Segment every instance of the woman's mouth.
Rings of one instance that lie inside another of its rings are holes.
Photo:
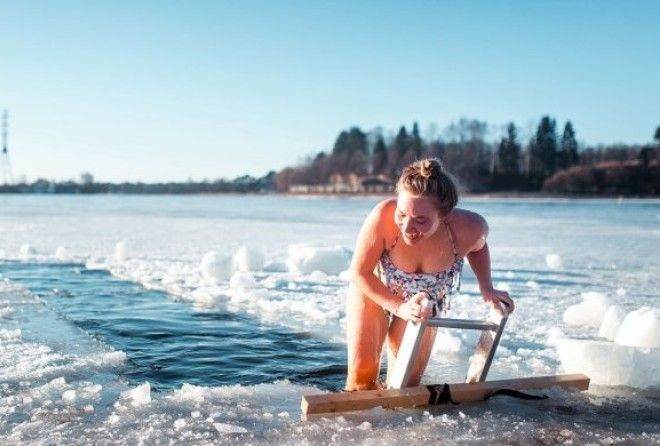
[[[415,233],[409,234],[411,233],[407,233],[403,235],[408,239],[412,241],[417,240],[422,235],[419,233]]]

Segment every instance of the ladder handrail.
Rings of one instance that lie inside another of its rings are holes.
[[[446,328],[470,329],[497,331],[500,325],[491,321],[485,320],[464,319],[442,318],[427,318],[423,323],[427,326]]]

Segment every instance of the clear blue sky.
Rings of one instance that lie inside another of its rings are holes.
[[[434,122],[440,129],[462,117],[483,119],[496,128],[514,120],[524,137],[545,113],[556,118],[560,127],[570,118],[580,141],[590,144],[619,142],[642,143],[650,141],[660,121],[660,1],[400,1],[298,1],[52,1],[0,0],[0,105],[10,112],[10,153],[15,175],[58,179],[77,178],[84,170],[105,181],[142,181],[230,178],[246,173],[257,175],[295,163],[306,155],[330,148],[340,130],[357,124],[367,131],[379,126],[392,131],[418,120],[422,132]]]

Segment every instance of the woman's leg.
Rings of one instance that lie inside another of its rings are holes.
[[[382,308],[358,290],[356,286],[350,285],[348,293],[346,311],[346,331],[348,354],[348,366],[346,386],[346,390],[365,390],[376,389],[380,366],[381,354],[384,340],[387,334],[389,319]]]
[[[416,356],[411,374],[408,382],[404,384],[404,387],[419,385],[422,376],[425,370],[432,352],[437,330],[435,327],[427,327],[424,332],[421,343]],[[388,332],[388,380],[390,374],[393,369],[401,342],[406,328],[407,322],[397,317],[394,317]]]

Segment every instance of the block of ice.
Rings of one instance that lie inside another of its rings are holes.
[[[55,256],[58,260],[64,261],[70,258],[69,257],[67,250],[63,247],[61,246],[56,249]]]
[[[29,244],[23,244],[22,246],[21,244],[19,251],[21,255],[26,256],[36,254],[36,250]]]
[[[245,272],[237,272],[232,275],[230,282],[230,288],[233,290],[249,290],[253,289],[257,287],[257,283],[254,277],[251,273]]]
[[[337,275],[348,268],[352,254],[349,250],[340,246],[332,247],[314,247],[306,245],[290,245],[288,249],[288,256],[287,265],[290,272],[301,274],[309,274],[316,270],[318,270],[330,275]]]
[[[452,335],[450,331],[446,329],[439,329],[436,338],[434,342],[433,350],[434,354],[442,352],[445,353],[458,353],[461,349],[463,344],[461,338],[457,336]]]
[[[212,282],[225,281],[230,279],[233,271],[233,259],[228,256],[222,256],[214,251],[210,251],[203,256],[200,266],[200,269],[203,277],[208,281]]]
[[[246,272],[249,271],[261,271],[264,266],[264,256],[262,252],[254,248],[249,248],[246,246],[242,246],[234,253],[233,262],[234,271]]]
[[[614,340],[624,317],[623,310],[619,306],[615,305],[611,305],[606,312],[600,327],[598,334],[598,336],[605,338],[611,341]]]
[[[557,341],[557,352],[564,371],[568,373],[583,373],[591,378],[592,383],[602,385],[626,385],[636,387],[655,387],[660,385],[660,349],[644,349],[616,344],[612,342],[604,341],[569,339],[568,338]]]
[[[546,265],[550,268],[555,269],[559,269],[563,266],[561,257],[557,254],[549,254],[547,255],[546,256]]]
[[[122,262],[126,261],[128,256],[126,242],[124,241],[120,241],[115,244],[115,250],[114,257],[117,262]]]
[[[327,280],[327,273],[326,275],[323,271],[315,270],[309,276],[309,280],[315,282],[323,282]]]
[[[151,402],[151,390],[149,382],[145,382],[145,383],[134,388],[128,390],[121,393],[121,398],[129,403],[133,406],[140,406],[148,404]]]
[[[580,304],[573,305],[566,309],[563,316],[563,321],[570,325],[584,325],[596,328],[600,327],[606,312],[609,307],[609,302],[604,294],[597,292],[587,292],[581,294],[583,300]]]
[[[68,390],[62,393],[62,401],[63,401],[70,404],[74,402],[76,398],[76,391],[74,390]]]
[[[213,423],[214,428],[220,433],[222,434],[245,433],[248,431],[243,427],[230,424],[222,423]]]
[[[649,307],[643,307],[627,314],[620,327],[616,335],[615,341],[617,344],[637,347],[656,348],[660,348],[660,322],[655,310]]]

